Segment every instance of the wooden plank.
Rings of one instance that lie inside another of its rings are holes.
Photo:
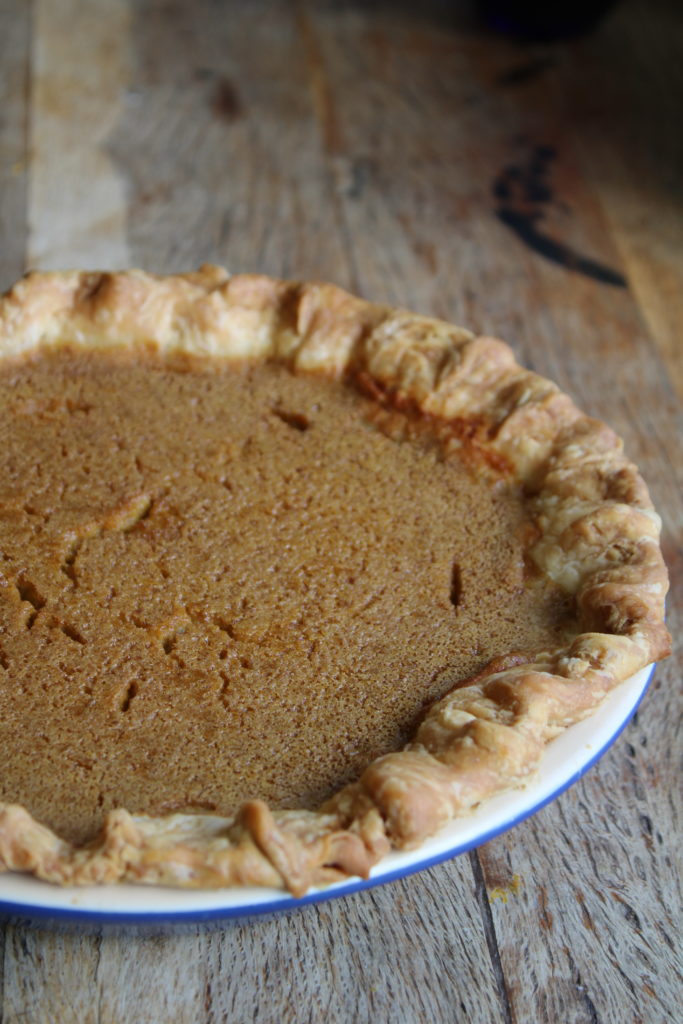
[[[683,399],[683,348],[679,342],[683,312],[683,140],[680,123],[683,100],[683,69],[679,58],[683,47],[683,22],[674,4],[651,5],[640,1],[617,7],[599,35],[585,44],[592,64],[590,77],[574,81],[572,91],[581,110],[581,155],[588,174],[602,201],[630,283],[652,335],[664,359],[679,397]]]
[[[674,1020],[683,982],[683,964],[679,947],[681,858],[674,831],[659,831],[665,818],[663,806],[671,794],[651,776],[660,768],[661,756],[648,757],[649,736],[640,716],[614,752],[581,783],[514,833],[486,845],[480,853],[501,955],[517,1020],[564,1020],[609,1021],[621,1018],[644,1024]],[[574,1007],[575,1017],[567,1015],[567,1007]]]
[[[674,573],[681,553],[682,424],[669,379],[626,284],[619,250],[580,145],[582,121],[567,99],[570,49],[559,49],[558,67],[545,63],[543,78],[510,88],[520,52],[505,40],[450,33],[417,16],[378,13],[371,25],[356,9],[336,11],[330,6],[317,26],[324,61],[335,84],[337,137],[345,140],[338,162],[349,176],[343,204],[352,243],[362,238],[355,254],[360,279],[371,294],[440,314],[512,340],[526,363],[558,381],[588,410],[608,421],[626,438],[628,452],[639,462],[665,515],[666,544]],[[663,668],[639,718],[639,745],[623,741],[600,769],[541,816],[485,849],[481,859],[488,891],[504,896],[514,878],[520,879],[521,895],[492,903],[494,931],[514,1020],[666,1019],[674,1014],[681,983],[679,962],[670,947],[652,954],[672,933],[672,907],[681,908],[680,861],[664,838],[680,824],[680,790],[673,765],[661,753],[679,745],[681,652]],[[673,635],[680,636],[678,613],[683,596],[678,582],[671,601]],[[603,863],[620,864],[606,897]],[[379,130],[380,110],[389,129]]]
[[[117,1024],[122,1021],[150,1024],[166,1019],[178,1024],[220,1021],[310,1024],[324,1019],[339,1024],[354,1020],[491,1024],[508,1021],[501,1002],[473,895],[472,877],[466,857],[395,885],[284,915],[255,919],[209,930],[185,927],[180,934],[154,933],[133,938],[128,934],[85,935],[19,927],[7,929],[8,959],[3,1024],[26,1019],[67,1024]]]
[[[21,925],[7,925],[6,929],[4,975],[4,995],[0,1010],[0,1020],[5,1024],[16,1024],[27,1021],[38,1021],[48,1024],[98,1024],[99,1020],[95,986],[99,953],[99,937],[83,935]]]
[[[53,269],[76,267],[112,269],[129,265],[130,255],[127,240],[127,205],[124,180],[107,151],[107,138],[122,109],[128,77],[127,65],[129,4],[124,0],[59,0],[35,0],[33,7],[32,99],[30,123],[31,163],[30,174],[28,263],[32,268]]]
[[[0,235],[2,242],[0,249],[0,291],[6,290],[25,270],[27,219],[27,121],[29,77],[29,6],[23,4],[18,10],[11,0],[0,0],[0,64],[2,71],[0,78]]]
[[[214,3],[161,3],[150,0],[136,4],[131,33],[133,47],[129,99],[109,138],[108,148],[125,178],[129,205],[129,237],[133,262],[166,272],[210,261],[225,263],[232,271],[260,271],[282,276],[327,279],[350,282],[344,241],[338,230],[332,188],[314,115],[315,97],[310,91],[306,53],[292,5],[283,0],[235,5],[219,16]]]

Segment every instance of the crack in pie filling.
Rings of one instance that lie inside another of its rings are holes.
[[[644,484],[609,428],[583,415],[555,385],[519,367],[505,344],[428,318],[362,301],[330,285],[302,285],[204,267],[198,273],[162,278],[138,272],[31,274],[0,301],[0,866],[64,884],[128,881],[188,886],[271,885],[295,893],[370,869],[389,849],[417,846],[451,819],[534,772],[546,742],[595,709],[615,684],[669,651],[663,609],[667,580],[658,541],[659,525]]]

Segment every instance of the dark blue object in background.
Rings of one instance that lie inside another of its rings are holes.
[[[486,26],[496,31],[529,40],[548,41],[574,36],[588,31],[595,27],[603,16],[615,5],[616,0],[554,0],[544,3],[539,3],[532,0],[478,0],[477,7]]]

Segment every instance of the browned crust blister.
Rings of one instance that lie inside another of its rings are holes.
[[[0,804],[0,870],[21,870],[60,884],[132,882],[190,887],[250,885],[286,887],[295,895],[350,875],[364,875],[392,848],[414,848],[455,817],[502,790],[522,783],[536,768],[548,740],[592,712],[615,685],[670,651],[664,616],[667,576],[659,544],[659,521],[637,469],[624,457],[620,440],[607,426],[582,414],[554,384],[520,367],[506,344],[439,321],[363,301],[332,285],[287,283],[255,275],[230,276],[222,268],[208,266],[195,273],[160,278],[140,272],[31,274],[0,301],[0,358],[67,344],[94,348],[149,347],[164,354],[195,353],[238,359],[278,359],[296,371],[358,376],[388,402],[407,404],[452,430],[451,444],[458,445],[465,424],[470,439],[493,464],[507,466],[526,489],[539,531],[529,557],[576,602],[582,631],[564,647],[522,660],[514,656],[497,659],[478,676],[453,689],[430,709],[408,747],[380,758],[318,811],[271,811],[260,801],[247,802],[232,819],[193,815],[149,818],[118,810],[109,814],[98,841],[78,849],[65,843],[18,806]]]

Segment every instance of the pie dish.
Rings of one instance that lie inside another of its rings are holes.
[[[297,897],[274,887],[240,887],[205,889],[138,885],[123,883],[113,886],[56,886],[17,872],[0,873],[0,913],[16,917],[49,919],[67,923],[159,925],[170,926],[290,910],[314,902],[337,898],[403,878],[448,860],[490,840],[534,814],[580,778],[601,756],[631,720],[653,671],[649,667],[615,688],[595,713],[564,732],[547,745],[535,775],[522,787],[505,791],[481,804],[472,813],[454,820],[416,849],[393,851],[372,868],[368,879],[351,877]]]
[[[0,357],[10,374],[30,363],[52,369],[54,359],[96,359],[114,374],[121,356],[184,373],[195,360],[242,368],[284,368],[300,382],[318,380],[332,407],[341,393],[362,391],[364,415],[383,449],[430,452],[433,475],[455,461],[491,492],[514,485],[524,509],[522,584],[563,598],[567,618],[540,649],[500,651],[468,676],[453,679],[422,711],[412,739],[400,749],[382,754],[317,807],[272,809],[261,799],[248,799],[229,813],[185,813],[132,813],[120,806],[108,812],[99,836],[69,842],[36,820],[3,785],[0,813],[0,866],[66,885],[125,881],[190,887],[253,886],[286,887],[294,896],[352,875],[364,875],[392,849],[416,848],[449,821],[532,776],[549,740],[596,710],[616,684],[668,653],[669,639],[662,617],[667,578],[658,542],[659,522],[644,484],[611,430],[581,413],[555,385],[519,367],[507,345],[446,324],[360,300],[331,285],[302,285],[247,275],[232,277],[218,267],[203,267],[198,273],[161,278],[139,272],[30,274],[0,304]],[[6,557],[5,594],[30,635],[84,647],[86,638],[61,617],[59,600],[44,596],[24,563]],[[62,586],[75,589],[75,561],[85,540],[116,533],[127,545],[161,497],[143,491],[121,502],[94,526],[63,529]],[[239,644],[245,629],[185,603],[183,616],[201,618]],[[293,431],[312,435],[307,417],[276,402],[270,412]],[[162,634],[144,624],[164,650],[191,627]],[[2,655],[5,695],[16,685],[12,657]],[[139,691],[130,683],[118,707],[125,713]],[[23,497],[19,523],[22,516],[46,517]],[[16,513],[11,493],[4,498],[8,515]]]

